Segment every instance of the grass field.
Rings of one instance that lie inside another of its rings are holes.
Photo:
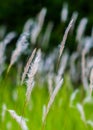
[[[23,115],[26,119],[27,125],[29,129],[30,130],[42,130],[42,120],[43,106],[47,104],[49,99],[49,94],[46,83],[41,85],[41,84],[36,83],[30,99],[30,102],[24,107],[25,98],[26,86],[24,85],[25,86],[16,85],[14,77],[15,77],[13,73],[12,77],[11,77],[7,75],[5,79],[4,78],[0,79],[0,130],[20,130],[20,126],[17,123],[11,116],[7,110],[10,109],[11,109],[15,110],[18,115],[22,115],[22,111],[23,113]],[[75,91],[70,81],[70,79],[68,75],[66,75],[64,81],[63,85],[60,91],[57,95],[49,113],[48,114],[46,121],[46,123],[44,129],[47,130],[91,130],[93,129],[91,125],[89,124],[87,124],[87,120],[93,120],[93,100],[92,98],[90,102],[84,101],[86,97],[86,96],[83,92],[82,86],[79,87],[79,90],[76,95],[74,99],[71,102],[71,96],[74,91]],[[84,110],[80,112],[77,106],[77,104],[81,104]],[[4,111],[4,106],[6,106],[5,109]]]
[[[53,27],[53,23],[49,22],[46,28],[45,34],[43,34],[42,29],[44,22],[45,17],[47,10],[46,8],[42,8],[38,15],[37,14],[36,19],[28,19],[25,24],[19,37],[17,36],[16,32],[9,32],[6,36],[2,36],[2,40],[0,43],[0,130],[61,130],[93,130],[93,99],[92,95],[93,83],[93,62],[92,58],[93,40],[93,28],[90,35],[91,36],[85,36],[84,33],[88,20],[88,18],[82,18],[79,24],[77,30],[75,27],[76,37],[73,31],[74,27],[78,14],[77,12],[73,12],[72,17],[66,29],[65,30],[64,34],[61,32],[62,39],[59,45],[51,49],[52,44],[48,44],[50,36],[52,32]],[[65,50],[65,44],[67,39],[68,33],[70,33],[71,41],[68,42],[73,51],[70,54],[69,46]],[[43,51],[45,49],[46,51],[48,46],[50,52]],[[74,36],[75,41],[72,40],[72,36]],[[76,49],[74,51],[73,43]],[[13,42],[17,43],[12,46]],[[58,34],[57,33],[56,38]]]

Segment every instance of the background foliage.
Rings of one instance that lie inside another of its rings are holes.
[[[8,30],[16,30],[20,33],[24,24],[28,18],[33,17],[35,17],[37,13],[41,10],[42,7],[47,7],[47,13],[45,21],[46,24],[49,21],[54,21],[56,26],[56,28],[54,28],[53,38],[55,37],[58,32],[58,35],[60,31],[59,30],[61,25],[60,24],[60,14],[62,7],[63,3],[66,2],[68,3],[68,11],[69,9],[68,22],[73,12],[75,11],[79,12],[79,15],[78,20],[79,20],[83,17],[88,17],[89,20],[86,34],[90,33],[90,30],[93,23],[93,1],[91,0],[77,0],[79,1],[71,0],[66,1],[62,0],[1,0],[0,3],[0,24],[3,24],[7,25]],[[57,43],[58,39],[56,37],[54,41]]]

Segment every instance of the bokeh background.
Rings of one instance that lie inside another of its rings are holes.
[[[62,38],[62,35],[61,35],[64,30],[62,32],[62,28],[63,26],[64,25],[60,24],[60,16],[62,7],[64,2],[66,2],[68,5],[68,18],[66,23],[65,24],[69,21],[73,12],[76,11],[79,13],[78,20],[76,21],[80,21],[81,18],[86,17],[89,19],[86,29],[85,33],[86,35],[90,34],[92,25],[93,25],[93,0],[77,0],[79,1],[71,0],[66,1],[62,0],[1,0],[0,3],[0,25],[6,25],[7,29],[8,32],[12,30],[14,30],[18,32],[16,33],[21,33],[22,29],[24,24],[28,18],[35,17],[37,13],[41,10],[41,8],[45,7],[47,8],[47,12],[44,24],[45,25],[49,22],[47,21],[52,21],[54,22],[54,26],[51,38],[51,45],[52,47],[59,43]],[[72,50],[70,51],[74,50],[75,46],[76,45],[73,45],[73,49],[69,47],[71,46],[68,43],[68,47]],[[77,27],[77,22],[76,25]],[[72,40],[71,43],[73,42]]]

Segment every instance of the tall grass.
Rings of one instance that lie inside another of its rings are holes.
[[[77,17],[78,13],[74,12],[70,21],[64,33],[63,38],[61,42],[60,48],[56,47],[53,51],[46,55],[43,48],[45,43],[45,47],[50,46],[48,43],[52,32],[53,25],[52,23],[48,24],[47,28],[44,35],[41,34],[44,23],[46,13],[47,9],[43,8],[34,19],[28,19],[24,26],[23,30],[16,43],[16,48],[12,51],[11,58],[7,56],[7,58],[10,58],[10,64],[7,70],[6,69],[8,65],[7,62],[5,64],[5,59],[6,45],[11,42],[13,38],[15,38],[16,34],[15,32],[9,33],[0,44],[1,55],[0,56],[0,96],[1,94],[0,103],[0,124],[1,130],[15,130],[19,129],[26,130],[30,129],[37,130],[61,130],[59,129],[66,130],[93,130],[93,118],[92,111],[93,103],[92,99],[93,77],[93,69],[91,69],[93,66],[93,62],[91,62],[92,56],[89,52],[93,49],[93,40],[92,36],[85,37],[84,33],[87,22],[87,18],[83,18],[80,22],[79,26],[78,26],[75,39],[78,44],[75,51],[70,54],[68,50],[64,51],[63,52],[67,38],[69,32],[70,36],[74,35],[75,24]],[[68,10],[67,7],[69,6],[64,4],[61,16],[62,25],[67,20]],[[20,80],[20,84],[17,84],[16,74],[19,74]],[[27,62],[26,66],[24,67],[25,60],[31,53],[31,55]],[[19,60],[21,63],[21,72],[18,72],[19,65],[18,67]],[[54,69],[58,63],[57,70]],[[64,13],[67,15],[63,18]],[[6,78],[2,77],[6,74]],[[90,86],[88,81],[90,78]],[[36,47],[37,45],[37,49],[33,49]],[[62,83],[64,78],[64,84]],[[91,95],[89,94],[89,88]],[[14,66],[12,65],[17,64]]]

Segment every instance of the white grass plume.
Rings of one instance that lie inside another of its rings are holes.
[[[54,81],[56,87],[57,85],[61,79],[62,76],[58,74],[59,75],[55,75],[54,77]]]
[[[84,46],[85,51],[86,49],[86,53],[88,53],[89,52],[92,47],[93,49],[93,38],[91,37],[85,37],[82,39],[82,43]]]
[[[66,68],[67,64],[67,63],[69,56],[68,52],[65,52],[62,56],[59,67],[58,71],[58,75],[64,76],[63,75],[63,74]]]
[[[91,120],[87,120],[86,124],[87,123],[89,125],[93,128],[93,121]]]
[[[73,90],[75,91],[71,94],[70,99],[70,106],[73,106],[73,101],[75,100],[76,96],[79,91],[79,89],[75,89],[77,90]]]
[[[31,29],[32,29],[34,24],[34,20],[30,18],[30,19],[27,20],[23,28],[23,32],[25,32],[30,33]]]
[[[46,111],[46,105],[43,105],[43,109],[42,120],[43,123],[44,119]]]
[[[81,38],[83,37],[84,33],[88,20],[87,18],[82,18],[78,26],[76,36],[76,41],[80,42]]]
[[[83,104],[85,105],[86,104],[93,104],[93,101],[91,96],[90,95],[86,96],[83,100]]]
[[[6,59],[5,52],[7,44],[9,44],[14,37],[15,39],[16,33],[15,32],[11,32],[10,33],[9,32],[3,40],[2,42],[1,40],[0,47],[0,75],[1,75],[5,68],[5,61]]]
[[[8,111],[12,117],[12,118],[16,120],[16,121],[20,126],[22,130],[28,130],[28,127],[27,126],[24,118],[18,115],[17,114],[14,110],[8,110]]]
[[[66,22],[68,15],[68,4],[66,3],[64,3],[61,11],[61,22]]]
[[[48,114],[53,103],[55,98],[61,87],[63,82],[63,77],[59,82],[57,86],[55,88],[50,98],[47,106],[46,105],[46,110],[44,114],[44,117],[42,118],[43,120],[43,125],[44,125],[46,118]]]
[[[86,123],[86,120],[84,111],[83,106],[79,103],[78,102],[76,106],[78,111],[79,111],[81,118],[84,123]]]
[[[53,23],[51,22],[49,22],[46,28],[42,41],[42,46],[45,48],[47,48],[49,43],[50,38],[53,27]]]
[[[91,57],[92,58],[88,58],[87,61],[87,69],[90,70],[93,66],[93,58]]]
[[[48,88],[50,96],[52,95],[53,89],[53,76],[50,72],[48,75]]]
[[[81,79],[82,77],[82,81],[84,89],[84,90],[88,90],[88,83],[86,73],[86,60],[85,59],[86,51],[87,50],[83,49],[82,54],[82,59],[81,63],[82,71],[82,75]]]
[[[0,44],[0,75],[1,75],[5,68],[5,58],[6,60],[5,51],[5,46],[2,41]]]
[[[6,104],[3,104],[2,107],[2,109],[1,118],[3,122],[5,120],[6,108],[7,110]]]
[[[22,85],[27,73],[29,69],[29,67],[34,57],[36,52],[36,48],[35,48],[32,53],[29,59],[28,60],[28,61],[24,69],[24,71],[22,75],[21,84]]]
[[[16,62],[17,62],[17,61],[23,52],[27,49],[28,45],[28,39],[27,41],[29,34],[27,33],[23,33],[19,38],[16,44],[16,47],[12,54],[9,67],[8,66],[8,71],[7,71],[8,73],[12,65]]]
[[[16,33],[14,32],[9,32],[5,37],[3,40],[3,41],[0,42],[0,54],[1,52],[2,51],[3,55],[4,55],[7,44],[9,44],[11,41],[12,40],[16,37]],[[1,53],[0,56],[1,57],[2,54]]]
[[[73,32],[77,18],[78,18],[78,12],[74,11],[76,12],[73,12],[71,19],[74,19],[73,26],[72,24],[71,32]]]
[[[31,93],[34,86],[34,77],[38,69],[39,64],[41,57],[41,51],[39,50],[38,49],[37,54],[34,61],[31,65],[28,73],[27,74],[27,78],[28,76],[27,82],[26,80],[27,85],[26,98],[27,103],[28,102],[30,98]]]
[[[43,8],[42,8],[37,17],[38,23],[40,26],[41,28],[43,25],[44,21],[47,10],[45,7]]]
[[[59,52],[59,60],[63,52],[65,44],[67,37],[69,31],[72,26],[73,22],[73,19],[72,19],[69,24],[66,30],[65,31],[63,38],[63,41],[62,39],[61,44]]]
[[[93,69],[92,67],[90,74],[90,94],[92,94],[93,86]]]
[[[53,72],[54,68],[54,63],[57,57],[58,50],[56,49],[54,49],[53,52],[48,55],[44,62],[44,70],[47,72]]]
[[[38,36],[42,28],[44,21],[47,9],[45,8],[43,8],[40,12],[37,17],[37,22],[31,33],[31,43],[34,44],[35,44]]]
[[[13,40],[16,36],[17,35],[16,32],[9,32],[6,36],[3,41],[5,45],[5,46]]]
[[[79,55],[77,52],[75,52],[71,55],[70,60],[70,73],[72,81],[76,82],[78,79],[78,75],[80,74],[77,73],[76,66],[75,64],[77,59]]]

